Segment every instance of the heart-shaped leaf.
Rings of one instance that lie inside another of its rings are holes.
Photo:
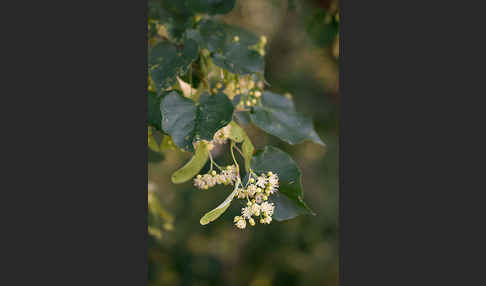
[[[162,120],[160,108],[161,96],[158,96],[156,93],[152,92],[148,92],[147,101],[148,99],[148,124],[152,126],[158,130],[161,131],[161,124]]]
[[[273,217],[275,220],[280,221],[290,219],[301,214],[314,214],[312,210],[307,206],[303,200],[303,193],[301,181],[301,172],[293,159],[287,154],[278,148],[271,146],[266,146],[264,150],[253,157],[251,167],[256,174],[266,173],[270,171],[278,175],[279,179],[279,191],[275,194],[269,197],[269,201],[275,203],[275,211]]]
[[[250,115],[253,123],[268,133],[278,137],[289,144],[298,144],[305,140],[310,140],[318,144],[325,146],[324,142],[320,139],[313,126],[312,119],[295,111],[295,108],[291,100],[283,96],[273,93],[265,91],[262,95],[262,106],[255,106],[253,111]]]
[[[207,49],[212,52],[211,56],[213,60],[214,64],[233,73],[241,74],[245,74],[258,72],[263,73],[264,69],[264,61],[262,56],[251,47],[259,43],[259,38],[247,30],[234,26],[225,24],[210,20],[203,20],[199,25],[197,30],[187,30],[187,37],[195,40],[203,48]],[[238,40],[234,41],[237,36]]]
[[[236,0],[188,0],[187,2],[188,8],[195,12],[211,14],[225,14],[231,11],[234,7]]]
[[[176,145],[188,151],[194,151],[193,142],[201,140],[212,140],[216,131],[225,126],[231,121],[234,109],[228,97],[222,93],[211,95],[206,93],[202,94],[197,105],[195,102],[178,94],[177,92],[172,91],[161,100],[162,125],[163,131],[170,135]]]
[[[158,94],[160,95],[164,90],[176,83],[176,77],[181,75],[187,72],[191,64],[198,56],[198,46],[195,41],[188,39],[184,42],[184,47],[182,48],[176,46],[168,42],[160,42],[149,51],[149,57],[148,66],[150,75],[153,81]]]

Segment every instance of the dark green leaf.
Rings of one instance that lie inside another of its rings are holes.
[[[211,14],[225,14],[231,11],[234,7],[236,0],[188,0],[187,2],[188,8],[195,12]]]
[[[238,43],[226,46],[222,53],[215,53],[212,57],[214,64],[233,73],[242,74],[254,73],[259,72],[263,72],[264,68],[264,63],[263,59],[257,51],[253,50],[249,50],[248,47]]]
[[[176,76],[180,76],[187,72],[190,65],[198,57],[198,44],[194,41],[189,39],[184,42],[184,46],[182,49],[168,42],[161,42],[152,48],[149,53],[149,69],[150,75],[155,85],[158,94],[160,94],[166,89],[174,84],[176,80]]]
[[[255,35],[244,29],[238,27],[209,20],[203,20],[199,25],[197,30],[188,30],[187,37],[193,39],[198,42],[201,48],[205,48],[212,52],[211,58],[216,65],[228,70],[233,73],[244,74],[259,72],[263,73],[264,69],[264,61],[262,56],[256,51],[251,48],[255,44],[259,43],[259,38]],[[237,43],[234,39],[235,35],[240,39]]]
[[[161,129],[161,125],[162,119],[160,109],[161,96],[158,96],[156,93],[152,92],[148,92],[148,121],[149,125],[150,125],[154,127],[158,130],[163,130]]]
[[[289,155],[277,148],[272,146],[266,146],[263,152],[261,152],[252,158],[252,169],[258,174],[270,171],[278,175],[280,187],[277,193],[269,197],[269,201],[275,203],[275,211],[273,218],[278,221],[290,219],[301,214],[314,214],[311,209],[307,206],[303,200],[303,192],[301,182],[301,172],[295,162]]]
[[[230,101],[225,94],[221,93],[210,95],[205,93],[201,96],[197,105],[190,99],[184,97],[173,91],[164,97],[161,102],[162,124],[162,129],[171,136],[175,144],[181,148],[190,151],[194,151],[193,142],[203,139],[208,141],[213,139],[214,133],[221,128],[227,125],[231,121],[233,113],[233,107]]]
[[[235,119],[236,122],[241,125],[246,126],[250,124],[251,124],[251,119],[248,112],[246,111],[235,111],[234,115]]]
[[[289,144],[295,144],[300,143],[305,140],[310,140],[318,144],[325,146],[324,142],[320,139],[313,126],[312,119],[296,112],[292,101],[283,96],[269,92],[264,92],[262,95],[262,106],[254,106],[254,112],[250,114],[253,123],[268,133],[278,137]]]

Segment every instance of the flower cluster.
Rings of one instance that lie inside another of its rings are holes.
[[[236,94],[241,94],[240,101],[237,106],[238,109],[243,109],[252,107],[256,105],[260,102],[264,86],[263,81],[257,81],[253,78],[249,77],[249,79],[242,82],[236,84],[237,88],[236,90]]]
[[[236,195],[238,199],[247,199],[247,207],[242,208],[241,215],[234,218],[235,226],[241,229],[246,228],[246,219],[251,226],[255,225],[254,217],[262,224],[268,224],[272,221],[272,217],[275,207],[273,203],[267,202],[269,196],[273,195],[278,191],[279,183],[278,175],[271,172],[259,176],[251,175],[246,188],[239,188]]]
[[[231,165],[225,167],[219,175],[215,170],[203,175],[198,174],[194,180],[194,186],[202,190],[206,190],[216,185],[217,184],[232,185],[237,181],[236,167],[235,165]]]

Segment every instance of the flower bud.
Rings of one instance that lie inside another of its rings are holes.
[[[267,39],[266,36],[262,35],[260,38],[260,42],[264,45],[267,43]]]
[[[253,218],[250,218],[249,221],[250,225],[253,226],[255,225],[255,222]]]

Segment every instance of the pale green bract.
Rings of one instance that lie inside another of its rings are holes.
[[[180,169],[173,173],[171,177],[172,182],[176,184],[183,183],[190,180],[193,177],[198,174],[198,173],[204,166],[208,160],[209,156],[209,152],[208,147],[206,142],[200,141],[196,147],[194,156]]]
[[[200,223],[201,225],[205,225],[215,220],[224,213],[229,206],[234,197],[237,192],[238,188],[242,181],[238,180],[232,193],[218,206],[214,209],[207,213],[200,219]]]

